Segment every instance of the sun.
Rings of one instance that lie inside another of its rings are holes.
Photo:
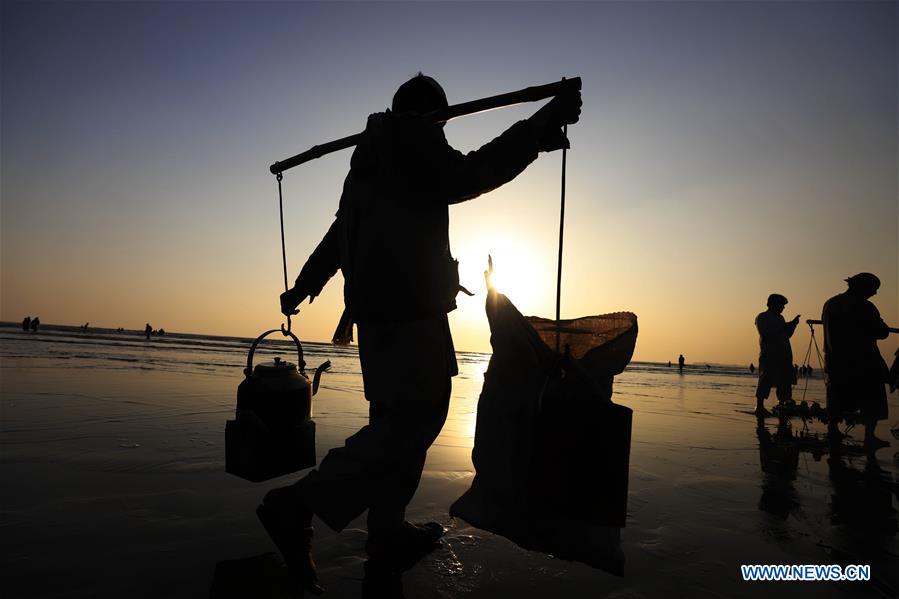
[[[480,256],[480,260],[465,260],[460,269],[463,282],[470,281],[477,277],[483,280],[483,272],[487,267],[487,255],[492,256],[494,270],[490,281],[496,290],[506,295],[519,309],[529,313],[536,313],[550,304],[554,294],[553,282],[546,279],[546,260],[540,258],[535,250],[519,240],[493,235],[489,239],[479,240],[468,247],[466,254]]]

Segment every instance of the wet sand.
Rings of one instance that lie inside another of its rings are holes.
[[[616,379],[615,400],[634,409],[628,525],[621,533],[626,575],[620,578],[584,565],[522,550],[508,541],[447,517],[448,506],[470,485],[475,406],[487,357],[467,356],[455,381],[449,422],[430,453],[420,488],[409,509],[410,520],[440,520],[450,528],[443,546],[403,576],[406,597],[564,597],[788,597],[804,591],[823,597],[885,597],[899,594],[899,545],[896,534],[896,475],[899,445],[889,434],[890,421],[882,423],[878,434],[894,443],[871,457],[851,449],[835,460],[803,451],[793,463],[776,439],[777,421],[769,418],[760,432],[752,414],[754,377],[690,372],[682,377],[664,368],[633,368]],[[224,473],[224,424],[233,414],[242,358],[237,352],[210,368],[159,367],[148,348],[146,360],[114,362],[90,347],[80,352],[39,357],[5,350],[0,365],[0,474],[2,561],[0,589],[4,597],[285,597],[283,574],[271,543],[255,519],[254,509],[265,490],[294,480],[297,474],[264,483],[250,483]],[[354,358],[342,354],[324,380],[315,405],[319,457],[363,425],[367,408]],[[315,554],[328,597],[360,597],[365,531],[362,517],[339,535],[316,523]],[[871,564],[872,582],[749,583],[741,581],[740,564]],[[823,384],[813,379],[807,398],[823,400]],[[899,419],[896,394],[890,396],[891,417]],[[307,359],[313,367],[325,358],[312,352]],[[850,446],[861,441],[861,431],[854,431]],[[802,421],[792,421],[792,433],[802,430]],[[823,432],[823,425],[810,423],[810,432]],[[22,341],[6,337],[7,349]]]

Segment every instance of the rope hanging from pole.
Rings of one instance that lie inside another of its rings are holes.
[[[556,308],[556,352],[560,352],[560,312],[561,290],[561,284],[563,253],[565,210],[566,178],[567,152],[567,148],[563,147],[562,152],[561,181],[561,198],[560,221],[557,281]],[[563,135],[567,140],[567,123],[563,128]]]
[[[282,259],[283,273],[285,292],[288,291],[288,283],[286,261],[286,251],[284,225],[283,206],[283,198],[281,182],[283,178],[283,173],[277,172],[276,177],[278,183],[279,203],[280,227],[282,254]],[[281,325],[281,332],[286,336],[290,334],[291,330],[291,317],[287,314],[287,326]]]

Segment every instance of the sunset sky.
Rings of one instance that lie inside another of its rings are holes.
[[[2,80],[0,110],[2,277],[0,319],[14,321],[38,314],[43,322],[143,329],[144,322],[172,331],[251,336],[281,323],[277,296],[283,290],[276,182],[267,166],[313,145],[361,131],[369,114],[386,108],[397,86],[420,70],[438,79],[453,104],[577,75],[583,78],[583,118],[571,127],[562,304],[563,318],[629,309],[640,318],[637,360],[737,363],[757,362],[758,339],[752,322],[772,291],[789,297],[785,317],[819,318],[823,301],[845,289],[844,278],[859,271],[873,271],[884,283],[874,300],[888,324],[899,327],[899,206],[897,202],[897,53],[899,2],[651,2],[620,2],[265,2],[4,2],[2,6]],[[461,263],[462,284],[479,293],[450,315],[458,350],[490,350],[481,273],[491,252],[501,287],[524,313],[552,317],[554,312],[561,153],[544,154],[513,183],[450,210],[452,249]],[[284,181],[288,269],[291,282],[332,221],[351,154],[347,149],[287,172]],[[475,149],[539,107],[532,104],[459,119],[445,126],[449,142],[462,151]],[[305,340],[329,340],[342,308],[342,280],[338,274],[313,305],[304,304],[295,328]],[[792,340],[797,363],[804,354],[810,335],[803,324]],[[890,356],[899,334],[880,346]]]

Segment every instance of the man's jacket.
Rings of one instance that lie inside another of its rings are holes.
[[[441,126],[427,123],[422,119],[388,112],[370,115],[364,136],[353,154],[334,223],[303,267],[297,281],[297,288],[314,299],[339,267],[345,279],[344,298],[347,311],[355,322],[401,321],[446,313],[454,308],[459,284],[457,266],[450,253],[448,230],[448,205],[477,197],[513,179],[536,158],[538,133],[529,121],[520,121],[480,149],[464,155],[448,145]]]
[[[888,338],[889,328],[883,320],[874,304],[848,291],[831,298],[824,305],[822,315],[825,340],[824,349],[827,372],[832,379],[857,378],[880,382],[886,382],[888,369],[877,345],[877,340]]]
[[[787,323],[781,314],[768,310],[757,315],[755,322],[756,327],[759,333],[760,343],[760,368],[770,371],[779,370],[786,372],[792,370],[793,359],[790,339],[795,330],[797,323],[793,322]]]

